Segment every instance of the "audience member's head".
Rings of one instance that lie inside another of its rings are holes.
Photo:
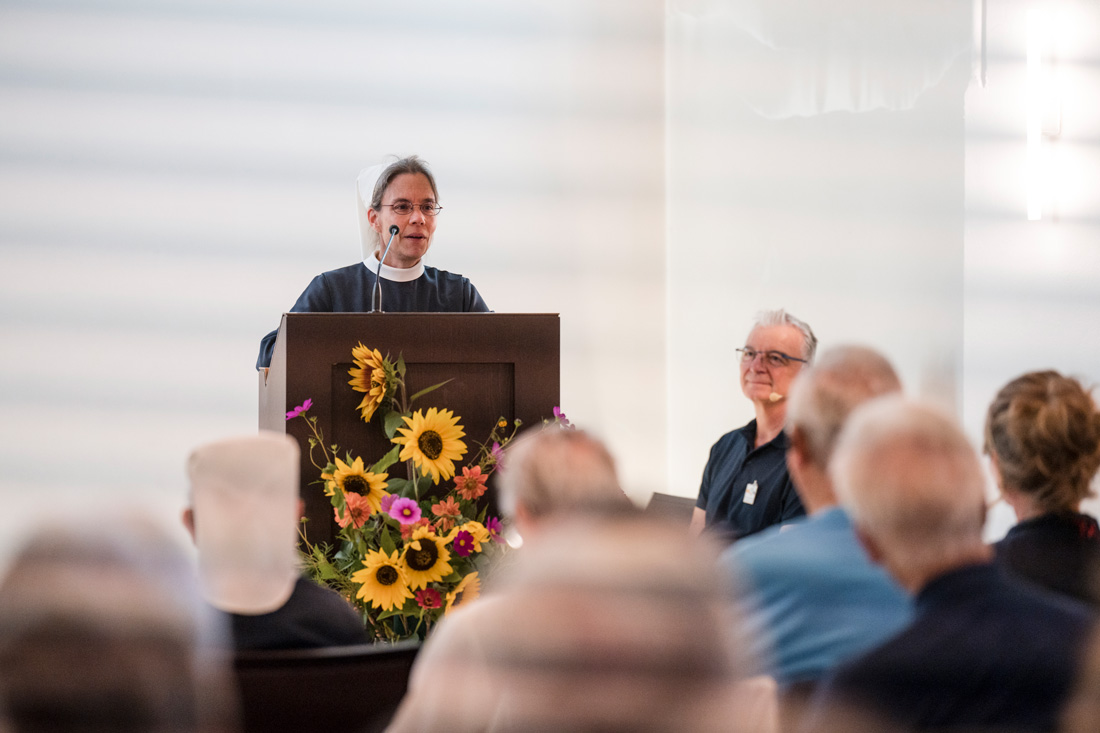
[[[552,425],[526,432],[506,448],[499,483],[501,509],[519,526],[530,527],[551,518],[563,518],[572,515],[629,513],[634,507],[620,486],[612,456],[601,442],[580,430],[565,429]]]
[[[858,406],[874,398],[901,390],[901,383],[891,363],[877,351],[862,346],[839,346],[828,350],[813,364],[805,368],[793,385],[789,399],[786,428],[790,441],[788,460],[790,473],[809,512],[835,504],[837,500],[826,475],[838,438],[850,413]]]
[[[200,579],[204,595],[211,604],[223,611],[241,614],[258,614],[272,611],[282,606],[292,594],[299,572],[296,544],[301,505],[298,491],[299,449],[292,437],[271,432],[219,441],[195,448],[188,461],[191,506],[184,512],[184,523],[191,530],[199,552]]]
[[[234,707],[223,659],[218,651],[225,631],[220,621],[199,598],[191,565],[178,546],[148,522],[131,518],[99,522],[85,521],[60,524],[40,529],[15,559],[0,588],[0,693],[15,732],[116,731],[150,732],[230,730]]]
[[[982,537],[985,509],[984,494],[985,482],[978,456],[955,421],[933,408],[894,397],[883,397],[855,409],[840,437],[830,471],[839,497],[849,512],[872,558],[881,563],[906,589],[917,590],[934,577],[953,568],[990,558]]]
[[[716,568],[714,548],[686,535],[682,527],[637,517],[572,517],[551,527],[502,575],[498,593],[447,619],[428,642],[413,674],[412,686],[393,730],[573,730],[680,731],[757,730],[760,718],[775,711],[737,694],[742,663],[732,634],[736,624],[722,579]],[[441,691],[451,679],[466,679],[468,697],[458,701]]]
[[[1005,497],[1023,519],[1040,514],[1078,510],[1082,500],[1091,495],[1090,483],[1100,467],[1100,412],[1090,393],[1077,380],[1052,371],[1026,373],[1010,382],[998,392],[987,413],[985,429],[985,451],[991,456],[998,483]]]

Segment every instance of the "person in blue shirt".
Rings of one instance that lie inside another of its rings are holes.
[[[786,464],[787,441],[783,429],[786,417],[787,398],[792,382],[802,368],[813,361],[817,340],[808,324],[780,309],[759,313],[743,348],[738,349],[740,357],[740,380],[742,392],[754,404],[755,418],[746,425],[723,436],[711,449],[691,522],[691,530],[698,534],[705,529],[718,538],[734,541],[777,524],[802,516],[805,512],[788,474]]]
[[[790,444],[786,455],[790,473],[809,518],[770,528],[728,548],[720,562],[740,591],[738,599],[758,658],[765,660],[765,671],[775,677],[784,696],[785,707],[798,705],[816,682],[830,669],[885,640],[908,623],[911,614],[910,601],[903,590],[882,568],[871,562],[859,543],[847,512],[840,506],[828,470],[838,437],[850,413],[858,406],[881,395],[899,392],[902,386],[889,360],[870,348],[843,345],[826,351],[813,366],[805,368],[793,384],[788,408],[786,430]]]
[[[362,262],[316,276],[295,303],[289,312],[366,312],[371,310],[372,296],[377,299],[376,309],[394,312],[489,312],[488,307],[470,280],[460,275],[424,265],[422,261],[432,243],[441,207],[435,179],[427,165],[415,155],[395,161],[382,171],[374,185],[368,206],[361,206],[360,220],[366,252]],[[258,369],[269,367],[278,330],[262,338],[257,364]],[[373,294],[379,276],[382,282],[379,294]],[[393,226],[398,232],[390,240]]]

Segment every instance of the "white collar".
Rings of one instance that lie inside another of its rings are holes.
[[[379,274],[379,269],[382,278],[394,282],[410,282],[420,277],[424,272],[424,266],[422,261],[410,268],[396,268],[386,265],[380,263],[376,256],[373,254],[364,259],[363,263],[372,273]]]

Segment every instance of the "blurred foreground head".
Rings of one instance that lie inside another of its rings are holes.
[[[183,519],[192,531],[199,553],[200,580],[203,594],[210,603],[222,611],[243,614],[269,613],[283,606],[292,594],[298,575],[297,535],[300,512],[299,491],[299,447],[292,437],[272,432],[220,440],[197,447],[187,460],[191,506]]]
[[[936,409],[895,397],[885,397],[858,408],[852,415],[839,440],[830,470],[836,489],[872,555],[907,588],[918,587],[933,576],[969,562],[986,552],[982,537],[985,514],[985,483],[978,456],[955,421]]]
[[[526,432],[506,448],[499,484],[501,506],[506,515],[520,524],[529,526],[548,519],[588,514],[614,514],[632,511],[634,507],[621,488],[617,477],[613,458],[603,444],[583,431],[558,427],[551,425]]]
[[[573,517],[546,527],[538,543],[531,543],[502,577],[496,591],[448,617],[428,641],[414,671],[409,692],[392,730],[508,731],[557,730],[685,731],[756,730],[770,710],[738,683],[742,666],[733,636],[736,625],[723,581],[715,566],[716,549],[676,526],[636,516]],[[464,682],[461,696],[445,692],[458,679]]]
[[[823,469],[829,464],[842,429],[852,411],[860,405],[876,397],[901,391],[901,383],[892,365],[882,354],[870,348],[859,346],[838,346],[828,350],[813,364],[805,367],[793,385],[789,399],[786,429],[792,438],[805,441],[805,456]]]
[[[136,518],[94,524],[86,519],[42,528],[18,554],[0,588],[0,695],[15,733],[87,731],[229,731],[234,702],[227,694],[228,679],[223,657],[216,650],[224,631],[198,595],[192,568],[180,549],[155,526]]]

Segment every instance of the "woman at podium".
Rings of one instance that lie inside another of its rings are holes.
[[[489,308],[471,282],[461,275],[424,265],[422,259],[430,248],[441,206],[434,177],[425,163],[414,155],[389,164],[379,175],[368,202],[364,197],[362,185],[359,191],[360,226],[364,241],[365,257],[362,262],[320,274],[314,278],[289,311],[294,312],[366,312],[386,310],[393,312],[488,312]],[[269,367],[278,330],[262,338],[256,368]]]

